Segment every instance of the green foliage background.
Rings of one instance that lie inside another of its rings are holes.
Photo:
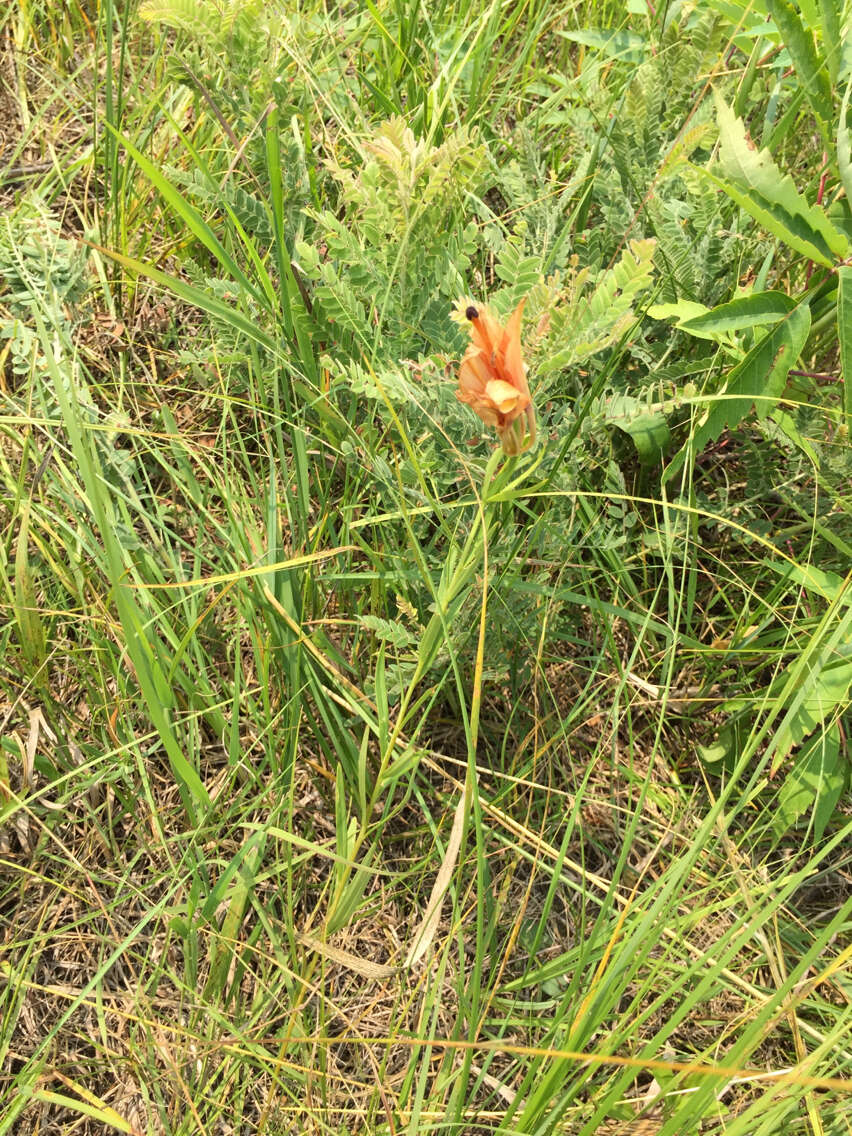
[[[852,622],[852,319],[849,6],[838,1],[679,4],[382,2],[333,6],[209,0],[32,3],[0,17],[6,39],[0,107],[11,126],[0,161],[0,465],[4,618],[0,622],[0,853],[4,915],[0,1130],[317,1133],[843,1133],[848,1125],[850,995],[849,752]],[[467,334],[450,313],[467,296],[505,317],[525,298],[523,341],[540,433],[535,450],[512,459],[453,392]]]

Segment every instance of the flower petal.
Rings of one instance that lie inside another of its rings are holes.
[[[493,372],[478,350],[468,351],[462,361],[459,370],[459,383],[461,388],[481,394],[484,390],[487,383],[493,376]]]
[[[535,420],[522,355],[520,338],[524,299],[520,302],[504,326],[488,308],[466,299],[464,303],[464,317],[468,322],[470,342],[459,367],[459,384],[456,393],[458,399],[471,407],[486,425],[496,428],[506,453],[519,453],[532,446],[535,436]],[[460,322],[463,307],[460,302],[453,317]]]
[[[458,400],[470,406],[486,425],[500,428],[501,420],[501,414],[480,395],[457,389],[456,396]]]
[[[500,379],[495,379],[488,382],[485,387],[485,395],[502,414],[508,414],[516,410],[522,411],[524,407],[524,395],[511,384]]]
[[[476,317],[471,320],[471,336],[473,344],[481,350],[489,360],[495,360],[503,333],[502,326],[486,307],[478,307]]]
[[[522,314],[525,303],[525,297],[520,302],[508,320],[500,343],[500,356],[503,366],[504,378],[529,398],[529,391],[521,351],[520,333]]]

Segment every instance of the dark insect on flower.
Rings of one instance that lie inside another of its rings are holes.
[[[465,315],[468,320],[472,321],[478,318],[479,313],[476,307],[471,305],[466,308]]]

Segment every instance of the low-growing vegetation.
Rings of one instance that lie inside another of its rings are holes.
[[[0,13],[0,904],[0,1133],[248,1134],[687,1134],[839,1136],[852,1128],[852,815],[849,808],[852,663],[852,33],[844,0],[628,1],[288,3],[284,0],[17,0]]]

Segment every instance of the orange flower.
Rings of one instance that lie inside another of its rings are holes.
[[[486,425],[495,427],[506,455],[518,454],[531,447],[535,440],[535,418],[521,352],[520,331],[524,300],[522,300],[504,326],[485,308],[466,301],[463,313],[469,324],[471,340],[460,365],[457,398],[470,406]]]

